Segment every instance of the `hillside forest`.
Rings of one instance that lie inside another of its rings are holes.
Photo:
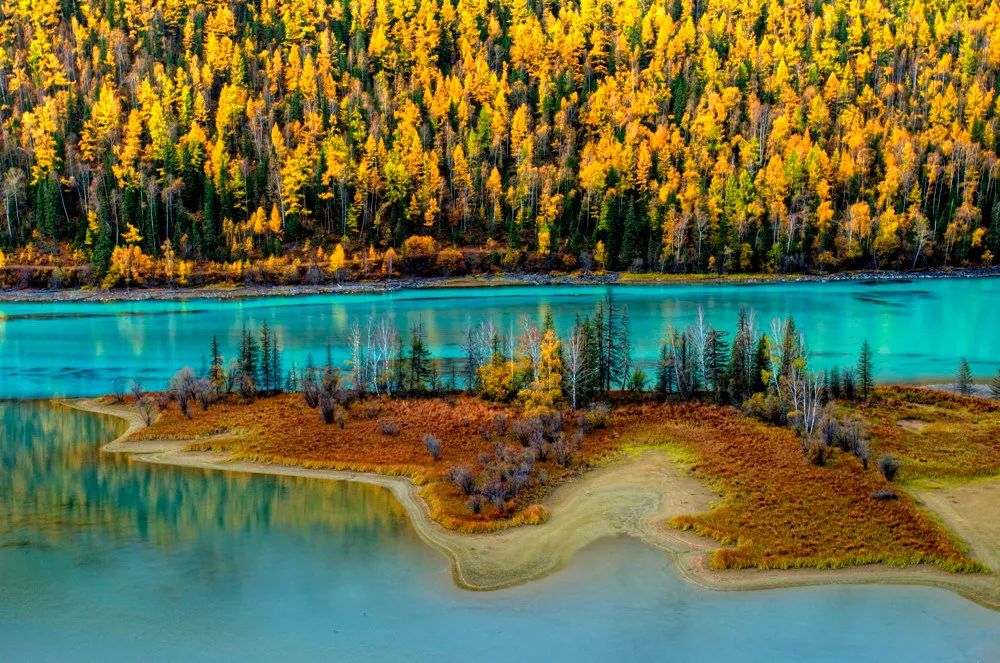
[[[0,0],[0,191],[0,267],[5,285],[75,281],[109,285],[221,278],[325,279],[346,274],[445,273],[498,270],[712,272],[826,272],[839,270],[991,265],[1000,249],[1000,205],[997,200],[997,75],[1000,70],[1000,5],[982,0],[604,0],[251,0],[247,2],[168,0]]]

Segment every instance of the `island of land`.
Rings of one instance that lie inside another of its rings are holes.
[[[835,406],[843,416],[865,424],[873,456],[892,454],[900,464],[893,482],[854,453],[829,445],[821,465],[806,459],[797,432],[749,417],[737,408],[694,401],[669,401],[621,396],[602,409],[560,413],[557,443],[572,435],[578,442],[570,457],[559,459],[556,441],[545,455],[535,453],[531,476],[516,497],[472,507],[456,468],[469,470],[479,484],[522,463],[524,428],[511,407],[462,394],[400,398],[366,397],[347,405],[329,425],[296,393],[246,400],[233,396],[221,398],[205,410],[191,405],[186,415],[173,399],[162,398],[160,409],[142,411],[132,396],[66,401],[72,407],[122,418],[129,425],[104,451],[130,454],[139,461],[221,470],[364,482],[387,487],[407,510],[420,537],[450,557],[455,581],[465,589],[492,590],[537,579],[562,567],[575,552],[600,537],[631,535],[668,553],[685,579],[713,589],[754,589],[829,583],[911,583],[942,587],[1000,610],[1000,525],[994,509],[1000,494],[1000,403],[913,387],[880,387],[864,402],[838,401]],[[439,442],[438,453],[429,454],[428,437]]]

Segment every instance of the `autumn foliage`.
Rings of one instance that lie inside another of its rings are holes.
[[[707,513],[675,518],[673,524],[717,539],[726,546],[713,553],[712,564],[717,568],[830,568],[873,563],[900,565],[927,563],[958,571],[978,570],[980,566],[965,557],[958,543],[914,503],[903,491],[895,500],[876,500],[873,495],[888,485],[875,468],[865,469],[851,454],[832,450],[824,468],[805,461],[798,438],[792,431],[747,419],[728,408],[685,404],[665,407],[658,413],[660,421],[636,432],[637,440],[674,442],[693,452],[695,474],[706,479],[723,494],[723,502]]]
[[[0,39],[0,137],[3,252],[30,244],[59,256],[62,268],[88,261],[103,278],[129,224],[140,230],[142,254],[158,260],[168,238],[181,260],[207,266],[197,279],[315,276],[323,270],[302,247],[344,245],[346,263],[360,272],[371,247],[380,255],[415,236],[462,247],[502,246],[487,255],[493,268],[554,268],[577,263],[612,269],[742,272],[991,264],[1000,250],[997,195],[997,75],[1000,68],[1000,10],[986,1],[784,3],[774,0],[692,2],[459,0],[329,3],[305,1],[66,3],[4,0]],[[277,270],[260,265],[271,258],[288,258]]]

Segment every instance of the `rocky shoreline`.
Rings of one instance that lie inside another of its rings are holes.
[[[196,299],[233,299],[324,294],[372,294],[414,289],[568,285],[573,286],[627,285],[642,286],[723,284],[736,285],[811,282],[869,282],[906,281],[937,278],[984,278],[1000,276],[1000,267],[982,268],[940,269],[916,271],[864,271],[827,274],[758,274],[736,275],[684,274],[630,274],[610,272],[605,274],[575,275],[559,275],[524,273],[506,273],[495,275],[459,277],[413,277],[375,281],[356,281],[311,285],[273,285],[255,284],[240,286],[223,285],[183,288],[138,288],[132,289],[0,290],[0,302],[101,302],[157,300],[170,301]]]

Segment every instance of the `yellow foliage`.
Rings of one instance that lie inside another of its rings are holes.
[[[540,344],[538,365],[535,369],[536,377],[531,383],[528,388],[520,391],[518,396],[522,399],[526,411],[551,409],[562,396],[562,388],[563,370],[561,352],[561,342],[553,329],[547,329],[544,334]]]
[[[436,248],[435,240],[432,237],[424,235],[414,235],[409,237],[404,241],[402,249],[403,256],[427,255],[435,253]]]
[[[338,243],[332,252],[329,257],[328,266],[329,271],[335,274],[344,268],[346,260],[345,259],[345,253],[342,244]]]

